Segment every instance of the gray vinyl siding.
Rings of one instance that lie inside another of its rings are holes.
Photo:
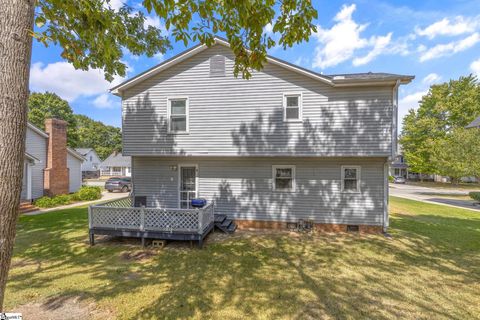
[[[30,154],[36,158],[41,160],[31,166],[32,178],[31,177],[32,185],[32,198],[34,199],[44,196],[44,169],[46,168],[47,160],[47,139],[31,129],[27,127],[26,138],[26,152]],[[22,196],[25,194],[26,197],[26,179],[25,182],[25,192],[22,187]]]
[[[69,170],[69,192],[71,193],[75,192],[81,187],[82,183],[82,174],[81,167],[82,161],[68,153],[67,154],[67,166]]]
[[[250,80],[233,77],[233,55],[227,47],[216,45],[126,90],[123,95],[123,155],[198,155],[221,156],[319,156],[336,157],[351,156],[390,156],[392,143],[392,86],[380,86],[336,88],[273,64],[267,64],[262,72],[254,72]],[[167,134],[167,97],[189,97],[189,134]],[[303,96],[303,123],[283,123],[283,93],[301,92]],[[210,76],[209,59],[216,55],[225,55],[226,76]]]
[[[292,221],[300,219],[311,219],[318,223],[363,224],[372,225],[382,225],[384,209],[384,165],[387,158],[344,158],[240,157],[229,158],[221,157],[208,158],[204,157],[133,157],[133,170],[134,195],[139,196],[147,196],[147,206],[178,208],[178,189],[179,171],[174,171],[170,167],[185,164],[198,165],[198,186],[199,196],[215,202],[215,212],[227,214],[234,219],[257,220]],[[281,192],[272,190],[272,165],[296,165],[296,190],[292,192]],[[342,193],[341,188],[341,165],[354,165],[361,166],[361,193]]]
[[[23,167],[23,173],[22,186],[21,195],[21,199],[26,199],[28,198],[27,189],[27,175],[26,166],[28,165],[28,161],[26,160],[24,160]]]

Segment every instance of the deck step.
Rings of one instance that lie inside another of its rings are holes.
[[[233,219],[229,219],[226,215],[220,215],[216,214],[215,217],[215,227],[226,233],[234,233],[237,228],[237,226]]]
[[[22,213],[26,213],[38,210],[40,209],[34,205],[30,203],[21,203],[19,207],[19,212]]]
[[[214,217],[214,222],[217,223],[222,223],[227,217],[226,215],[222,214],[215,214]]]

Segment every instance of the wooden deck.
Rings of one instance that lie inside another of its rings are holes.
[[[198,241],[200,248],[203,244],[203,241],[206,236],[214,227],[214,205],[212,202],[203,208],[193,209],[161,208],[139,207],[133,207],[130,196],[98,205],[93,205],[89,207],[89,232],[90,244],[94,246],[94,235],[107,235],[127,237],[133,237],[142,239],[143,246],[146,239],[179,240],[183,240]]]

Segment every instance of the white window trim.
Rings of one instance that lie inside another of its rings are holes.
[[[341,192],[348,193],[360,193],[361,177],[361,166],[355,165],[342,165],[341,168]],[[356,169],[357,171],[357,190],[353,191],[354,190],[345,190],[344,187],[345,173],[345,169]]]
[[[168,133],[171,134],[189,134],[189,98],[186,96],[170,96],[172,97],[167,97],[167,117]],[[186,111],[186,131],[172,131],[171,128],[171,101],[174,100],[185,100],[186,102],[185,106],[186,108],[185,113]]]
[[[181,188],[181,168],[184,167],[195,167],[195,186],[196,198],[200,197],[199,196],[199,189],[198,191],[199,185],[199,168],[198,164],[181,163],[177,165],[178,174],[177,175],[177,193],[178,199],[177,203],[179,210],[181,207],[181,198],[180,194]]]
[[[272,168],[272,187],[274,191],[283,192],[295,192],[296,190],[296,166],[294,165],[273,165]],[[284,190],[276,189],[276,169],[283,169],[285,168],[292,169],[292,188],[288,190]]]
[[[303,122],[303,93],[301,92],[286,92],[284,93],[283,94],[283,121],[286,122]],[[289,97],[290,96],[298,96],[299,110],[299,118],[297,119],[287,119],[287,111],[286,113],[287,105],[287,97]]]

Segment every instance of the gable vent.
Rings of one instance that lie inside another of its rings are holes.
[[[218,77],[225,76],[225,57],[220,55],[215,55],[217,56],[212,56],[210,59],[210,76],[213,77]]]

